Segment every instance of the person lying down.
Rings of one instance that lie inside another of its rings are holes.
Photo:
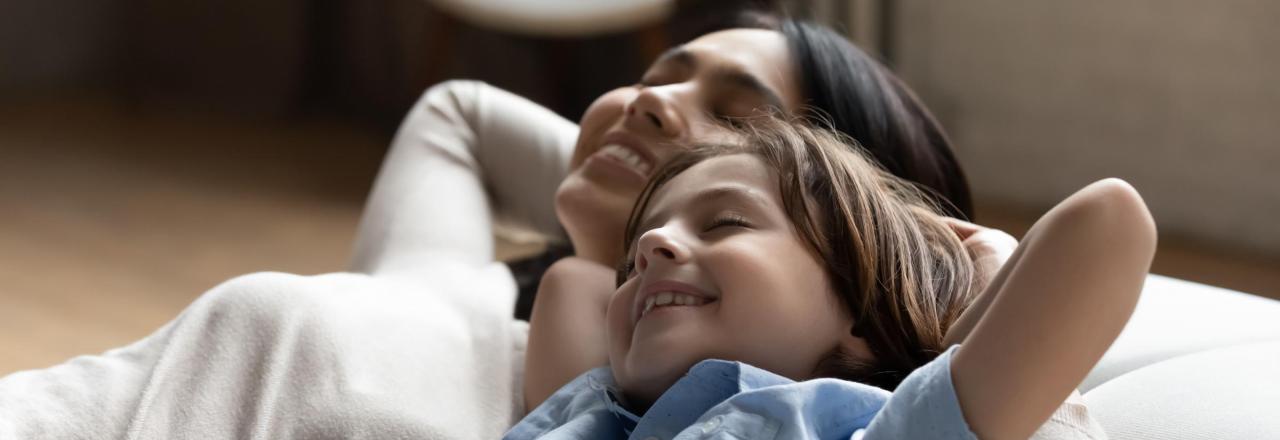
[[[1028,438],[1068,397],[1119,334],[1135,306],[1157,244],[1154,223],[1139,194],[1121,179],[1105,179],[1079,190],[1038,219],[1008,261],[979,292],[974,264],[961,241],[971,224],[941,216],[916,187],[877,168],[848,138],[778,119],[756,119],[732,141],[689,148],[656,171],[636,203],[625,231],[626,261],[615,272],[573,257],[555,263],[544,276],[533,313],[524,392],[530,414],[507,432],[505,439],[549,438],[776,438],[785,439]],[[608,366],[586,363],[605,356]]]

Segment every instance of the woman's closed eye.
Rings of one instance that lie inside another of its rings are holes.
[[[730,115],[718,110],[711,112],[712,119],[724,124],[733,129],[740,129],[746,126],[748,117]]]
[[[769,105],[752,103],[748,98],[739,98],[742,102],[731,102],[727,104],[713,105],[709,112],[709,116],[714,120],[724,124],[731,128],[737,129],[747,126],[752,119],[769,116],[780,117],[786,115],[783,110]]]

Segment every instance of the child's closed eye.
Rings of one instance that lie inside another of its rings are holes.
[[[749,228],[753,226],[744,216],[732,213],[727,213],[716,216],[704,229],[704,232],[709,232],[722,227],[736,227]]]

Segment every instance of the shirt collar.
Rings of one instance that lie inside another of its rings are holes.
[[[640,431],[646,435],[658,435],[662,438],[672,438],[681,430],[697,421],[699,417],[716,405],[737,394],[765,387],[795,383],[790,379],[743,363],[721,360],[704,360],[697,364],[661,396],[643,416],[637,416],[625,408],[612,386],[602,390],[607,396],[609,408],[622,423],[628,435]]]

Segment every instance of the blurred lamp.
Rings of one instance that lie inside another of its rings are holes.
[[[462,21],[475,25],[502,31],[533,36],[556,37],[578,37],[621,32],[657,24],[668,18],[675,7],[675,0],[427,0],[438,8]]]

